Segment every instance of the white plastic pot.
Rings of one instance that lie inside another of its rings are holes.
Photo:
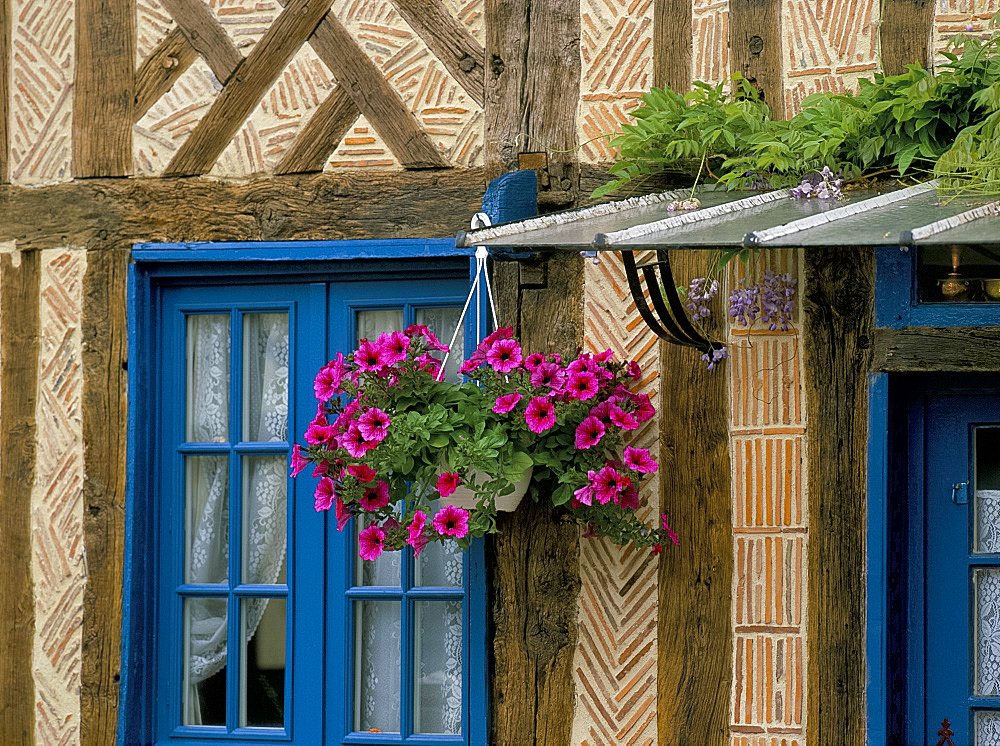
[[[534,467],[530,467],[525,471],[521,480],[514,484],[514,492],[494,498],[497,511],[510,512],[517,508],[527,491]],[[442,503],[469,510],[476,508],[476,498],[474,490],[460,485],[449,497],[440,498]],[[480,471],[473,471],[470,476],[477,483],[481,482],[488,477]]]

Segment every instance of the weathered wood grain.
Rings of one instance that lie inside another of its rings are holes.
[[[164,172],[167,176],[199,175],[209,171],[230,141],[293,56],[311,35],[317,24],[329,8],[330,0],[291,0],[286,7],[241,63],[210,108],[171,160]]]
[[[332,12],[326,15],[316,28],[310,40],[311,47],[331,71],[403,166],[409,169],[448,167],[447,161],[434,145],[380,71],[357,45],[349,32]]]
[[[486,0],[484,7],[486,40],[486,86],[484,155],[488,176],[493,177],[518,167],[518,153],[548,150],[548,178],[539,191],[539,202],[552,202],[544,192],[562,192],[558,201],[563,204],[571,203],[578,193],[579,170],[576,160],[576,119],[581,77],[579,0],[549,0],[543,4],[534,4],[529,0]]]
[[[893,329],[880,328],[875,331],[872,370],[890,372],[943,371],[954,372],[995,371],[1000,363],[1000,329],[993,327],[956,327],[943,329],[920,327],[917,328]]]
[[[194,49],[203,57],[218,80],[225,84],[242,61],[243,57],[203,0],[162,0],[163,6],[177,23],[179,28]]]
[[[879,26],[879,47],[881,54],[882,72],[891,75],[905,73],[907,64],[916,63],[929,68],[931,61],[931,38],[935,8],[934,0],[882,0],[882,14]]]
[[[349,132],[351,125],[360,117],[360,111],[342,86],[337,85],[319,106],[299,133],[296,139],[274,171],[277,175],[322,171],[326,162],[341,140]]]
[[[531,744],[561,746],[570,742],[574,698],[572,664],[577,638],[577,599],[579,592],[579,529],[575,524],[558,522],[550,503],[527,500],[517,512],[498,515],[499,533],[488,549],[487,565],[491,568],[490,589],[493,618],[493,673],[490,696],[492,732],[489,743],[499,746]],[[526,268],[523,281],[508,282],[519,274],[517,265],[505,265],[506,271],[497,276],[502,323],[514,325],[526,350],[572,355],[583,342],[582,297],[582,263],[554,260],[545,267]],[[509,303],[513,296],[519,300],[516,306]]]
[[[197,58],[197,53],[180,29],[176,28],[169,32],[138,68],[135,75],[135,94],[132,114],[134,122],[138,122],[145,114],[173,85]]]
[[[730,0],[729,11],[729,40],[733,72],[739,72],[758,89],[771,110],[773,118],[779,119],[784,117],[784,92],[782,72],[782,47],[783,39],[781,5],[780,0]]]
[[[84,453],[84,538],[88,576],[84,594],[81,687],[80,692],[81,744],[92,746],[109,743],[116,728],[118,714],[121,635],[125,497],[127,354],[126,284],[129,248],[109,238],[107,242],[99,238],[90,245],[84,282],[82,331],[84,383],[82,405]]]
[[[691,88],[693,41],[693,6],[691,0],[654,0],[653,9],[653,86],[669,86],[676,91],[685,92]]]
[[[697,350],[661,343],[660,425],[661,509],[681,539],[679,547],[667,546],[660,558],[658,581],[658,648],[657,709],[659,744],[722,744],[728,742],[729,712],[732,677],[731,652],[732,642],[731,621],[733,553],[730,483],[728,396],[725,376],[706,369]],[[692,278],[706,276],[715,262],[710,251],[670,252],[676,283],[685,284]],[[713,323],[708,331],[716,337],[722,336],[721,324]]]
[[[0,0],[0,184],[9,182],[10,150],[9,110],[11,71],[11,0]]]
[[[874,330],[874,256],[873,251],[813,250],[806,252],[803,303],[804,376],[809,436],[807,478],[809,500],[808,577],[808,690],[807,743],[866,744],[865,556],[868,426],[868,373],[871,367],[870,341]]]
[[[78,0],[75,4],[75,49],[76,61],[74,83],[72,138],[72,172],[75,177],[127,176],[133,170],[132,138],[134,87],[135,14],[132,0]]]
[[[484,106],[484,49],[464,26],[460,24],[440,0],[391,0],[402,17],[418,35],[463,88],[479,106]]]
[[[4,575],[0,588],[0,697],[0,743],[30,746],[35,742],[35,694],[32,673],[34,614],[31,557],[31,526],[29,506],[34,478],[36,443],[36,424],[35,417],[39,339],[39,252],[21,252],[16,268],[11,254],[0,256],[0,313],[4,326],[0,344],[0,445],[3,463],[0,473],[0,553],[3,557]]]

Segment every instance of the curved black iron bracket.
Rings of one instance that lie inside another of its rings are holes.
[[[621,250],[621,254],[630,291],[638,312],[649,328],[658,336],[674,344],[693,347],[704,353],[710,354],[714,350],[722,348],[723,344],[707,338],[692,324],[677,292],[667,252],[662,250],[657,252],[657,261],[637,266],[633,251]]]

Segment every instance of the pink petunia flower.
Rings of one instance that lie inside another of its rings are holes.
[[[611,416],[612,409],[615,405],[613,401],[609,399],[601,402],[590,409],[589,416],[598,418],[606,427],[612,423]]]
[[[340,384],[342,376],[330,367],[324,367],[319,371],[314,380],[314,389],[315,397],[321,402],[326,402],[340,392]]]
[[[483,342],[486,346],[487,350],[491,346],[498,340],[507,339],[512,339],[514,335],[513,327],[511,326],[499,328],[484,338]]]
[[[414,549],[414,557],[418,557],[423,548],[430,542],[424,532],[426,521],[426,516],[422,511],[418,510],[414,513],[414,518],[407,528],[408,532],[408,539],[405,541]]]
[[[385,365],[384,356],[384,352],[381,346],[366,339],[362,339],[360,344],[354,355],[354,361],[359,371],[375,371]]]
[[[292,478],[296,476],[307,466],[309,462],[306,458],[302,456],[300,444],[294,444],[292,448],[292,452],[290,464],[291,474]]]
[[[626,447],[623,454],[624,460],[624,465],[628,468],[641,473],[652,473],[658,471],[658,463],[652,458],[648,449],[643,449],[630,447]]]
[[[655,544],[651,547],[651,551],[653,555],[657,555],[661,554],[663,549],[662,544],[657,543],[659,544]]]
[[[463,362],[459,369],[459,373],[463,375],[468,375],[479,368],[485,361],[485,357],[474,355],[467,360]]]
[[[668,523],[667,516],[666,514],[661,514],[661,527],[675,545],[679,545],[679,540],[678,536],[671,528]]]
[[[599,385],[596,374],[590,372],[578,371],[569,374],[565,387],[565,391],[567,396],[572,399],[587,400],[593,398],[598,393]]]
[[[577,428],[575,432],[575,445],[578,450],[588,449],[599,443],[605,433],[605,428],[602,422],[596,417],[590,416],[583,420]]]
[[[442,508],[438,511],[433,520],[433,526],[438,533],[445,536],[452,536],[456,538],[464,538],[468,533],[468,512],[464,509],[449,505]]]
[[[314,493],[314,506],[316,511],[324,511],[329,509],[333,504],[336,494],[336,486],[332,479],[324,476],[318,483]]]
[[[556,391],[561,390],[566,381],[566,373],[557,363],[541,363],[535,368],[530,377],[531,385],[535,388],[547,387]]]
[[[581,538],[597,538],[599,535],[596,530],[593,524],[588,523],[584,528],[581,534]]]
[[[355,477],[362,482],[371,482],[377,474],[376,470],[370,467],[366,464],[352,464],[347,466],[347,473]]]
[[[402,332],[396,331],[389,333],[384,333],[379,336],[377,343],[382,351],[382,359],[384,364],[391,365],[405,360],[410,343],[410,338]]]
[[[486,360],[497,372],[505,374],[519,366],[523,359],[520,346],[514,339],[501,339],[494,342],[486,353]]]
[[[632,360],[627,363],[625,369],[627,374],[634,379],[637,380],[641,378],[641,369],[639,365],[636,361]]]
[[[429,354],[424,354],[415,358],[415,361],[418,365],[418,370],[428,373],[432,376],[437,376],[441,367],[441,361]]]
[[[592,505],[594,494],[594,489],[592,485],[588,484],[574,492],[574,501],[580,504],[589,506]]]
[[[635,414],[640,423],[650,420],[657,413],[651,402],[648,394],[633,394],[633,401],[639,406]]]
[[[446,497],[455,492],[461,481],[460,476],[456,473],[442,473],[439,477],[436,484],[436,489],[442,497]]]
[[[586,372],[591,372],[596,374],[599,365],[595,363],[589,353],[585,353],[580,355],[568,364],[567,371],[571,373]]]
[[[319,477],[326,476],[329,470],[329,463],[325,461],[320,461],[316,463],[311,475],[313,477]]]
[[[352,516],[352,512],[346,506],[339,496],[336,498],[335,515],[337,523],[337,530],[342,532]]]
[[[513,410],[522,398],[522,395],[515,392],[511,394],[500,396],[496,398],[492,411],[496,413],[507,413]]]
[[[528,403],[525,413],[525,419],[530,431],[537,434],[543,433],[554,426],[556,422],[555,406],[551,401],[545,397],[535,397]]]
[[[336,433],[335,428],[329,425],[324,415],[318,415],[310,424],[307,428],[304,435],[305,441],[311,445],[327,444],[335,437]]]
[[[612,467],[606,466],[595,472],[591,471],[587,473],[594,488],[594,497],[600,504],[606,504],[613,500],[617,502],[620,493],[631,484],[630,480]]]
[[[615,502],[620,508],[625,509],[638,510],[639,506],[638,491],[635,487],[631,485],[627,487],[615,497]]]
[[[616,405],[612,405],[610,412],[610,417],[612,424],[624,430],[628,431],[637,429],[639,425],[638,421],[634,415],[625,411]]]
[[[614,354],[613,350],[609,349],[594,356],[594,360],[599,363],[603,364],[612,358]]]
[[[373,407],[364,412],[358,419],[358,428],[366,441],[379,442],[385,439],[390,421],[389,417],[383,410]]]
[[[363,494],[358,502],[361,508],[370,512],[376,511],[388,505],[390,499],[388,485],[385,481],[380,480],[373,485],[366,487]]]
[[[338,443],[343,448],[354,458],[362,458],[366,452],[377,446],[376,442],[367,441],[356,423],[352,423],[346,432],[345,432],[338,437]]]
[[[449,352],[449,347],[441,343],[434,333],[425,325],[412,324],[403,333],[410,337],[421,336],[425,339],[425,345],[427,349],[445,352]]]
[[[536,370],[538,366],[545,362],[545,356],[539,353],[534,353],[527,356],[523,362],[525,369],[532,373]]]
[[[385,533],[378,525],[371,525],[359,533],[359,554],[363,560],[376,560],[383,552]]]

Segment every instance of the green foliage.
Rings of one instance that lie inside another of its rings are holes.
[[[952,43],[963,47],[960,55],[948,50],[935,75],[917,65],[910,65],[905,73],[891,76],[876,74],[872,80],[861,80],[857,93],[819,93],[804,99],[801,111],[788,121],[775,120],[753,87],[737,74],[728,87],[696,82],[692,91],[682,96],[668,88],[650,90],[633,113],[635,120],[609,143],[619,151],[619,161],[610,169],[614,179],[594,192],[595,198],[663,171],[679,169],[700,174],[702,168],[717,181],[731,188],[778,188],[797,184],[804,175],[828,167],[849,180],[890,172],[899,176],[935,169],[954,189],[967,189],[974,183],[1000,189],[1000,34],[986,41],[956,36]]]

